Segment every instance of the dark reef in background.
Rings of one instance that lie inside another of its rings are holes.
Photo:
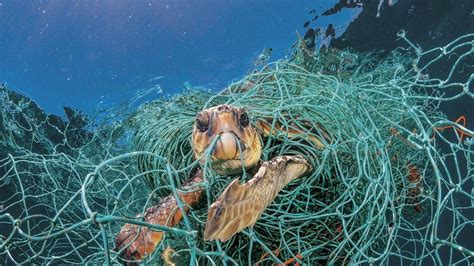
[[[340,37],[333,40],[331,46],[339,49],[350,48],[355,51],[362,52],[384,49],[386,51],[390,51],[401,45],[401,42],[397,40],[396,34],[401,30],[405,30],[409,39],[418,44],[426,50],[435,47],[443,45],[447,42],[467,33],[471,33],[474,29],[474,16],[472,13],[474,9],[474,0],[400,0],[394,6],[389,6],[385,1],[380,10],[380,17],[376,17],[379,0],[364,1],[363,10],[359,16],[347,29]],[[347,3],[347,0],[340,0],[339,2]]]
[[[380,9],[380,17],[377,17],[379,0],[364,1],[362,11],[356,20],[352,22],[344,33],[340,36],[331,40],[331,47],[341,49],[349,49],[355,52],[378,52],[378,56],[385,56],[391,51],[401,46],[407,47],[408,45],[397,37],[397,33],[404,30],[408,39],[426,51],[432,48],[443,46],[463,35],[474,32],[474,0],[400,0],[391,7],[385,0]],[[474,128],[474,109],[471,101],[465,95],[464,99],[442,104],[441,108],[453,122],[459,115],[466,115],[468,128]],[[445,61],[441,61],[430,69],[427,74],[434,76],[445,78],[451,69],[455,59],[454,57]],[[463,69],[454,74],[452,80],[465,82],[474,70],[474,57],[467,57],[464,62]],[[356,8],[361,1],[354,1],[340,0],[332,9],[328,10],[330,14],[338,12],[344,8]]]
[[[57,153],[62,152],[66,154],[72,155],[73,149],[81,146],[90,141],[92,134],[85,129],[88,119],[79,112],[68,107],[64,107],[67,118],[67,120],[52,114],[48,114],[30,98],[13,91],[2,85],[0,88],[0,107],[3,111],[0,115],[0,149],[0,159],[5,158],[7,154],[18,155],[23,149],[27,151],[42,154],[51,154],[54,149]]]

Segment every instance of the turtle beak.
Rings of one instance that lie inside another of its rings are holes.
[[[220,137],[213,149],[212,154],[213,157],[219,160],[227,160],[239,158],[240,154],[244,152],[246,148],[244,143],[238,139],[238,138],[234,133],[230,132],[225,132],[220,134]]]

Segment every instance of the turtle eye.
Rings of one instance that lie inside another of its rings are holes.
[[[247,113],[242,113],[239,118],[239,124],[243,127],[247,127],[249,124],[249,119]]]
[[[199,118],[196,118],[195,124],[197,129],[201,132],[205,132],[209,129],[209,125],[208,123],[204,121]]]

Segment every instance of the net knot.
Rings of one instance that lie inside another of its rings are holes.
[[[95,225],[99,225],[99,221],[98,223],[96,219],[97,217],[97,212],[93,212],[93,214],[92,212],[90,216],[91,222]]]

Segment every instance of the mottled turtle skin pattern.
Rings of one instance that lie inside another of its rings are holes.
[[[145,227],[134,224],[125,224],[117,236],[115,241],[116,245],[115,250],[118,251],[122,250],[119,256],[125,261],[140,261],[153,252],[162,239],[164,235],[163,231],[158,231]],[[172,194],[163,198],[155,205],[147,209],[144,214],[137,215],[137,218],[143,216],[145,221],[152,224],[162,225],[171,227],[177,225],[181,220],[183,215],[179,210],[177,202]],[[191,192],[182,193],[178,193],[185,212],[189,210],[189,206],[195,206],[202,197],[203,189],[198,189]],[[199,170],[194,173],[194,178],[182,185],[184,189],[202,181],[202,172]],[[135,264],[129,262],[126,264]]]
[[[192,146],[195,159],[199,161],[202,167],[206,164],[214,171],[223,176],[239,174],[246,170],[256,173],[253,178],[243,185],[239,183],[238,177],[233,180],[224,191],[210,207],[204,233],[204,239],[226,241],[236,234],[249,226],[253,226],[266,208],[274,199],[284,186],[293,180],[309,172],[312,168],[303,156],[297,155],[278,156],[267,162],[259,163],[262,152],[262,136],[267,136],[282,129],[278,127],[272,128],[270,123],[260,121],[253,126],[245,109],[227,105],[219,105],[199,112],[196,116],[192,134]],[[116,238],[116,250],[126,263],[139,262],[152,253],[163,237],[163,232],[157,232],[141,226],[126,224]],[[143,214],[138,214],[148,223],[170,226],[177,225],[183,216],[174,197],[170,196],[164,198],[156,205],[151,207]],[[203,190],[201,188],[188,193],[184,192],[179,194],[180,200],[186,205],[185,212],[196,205],[201,198]],[[191,186],[203,181],[203,174],[200,168],[192,174],[191,180],[183,186]],[[306,136],[318,149],[324,146],[318,138]],[[294,128],[285,133],[290,138],[302,132]]]

